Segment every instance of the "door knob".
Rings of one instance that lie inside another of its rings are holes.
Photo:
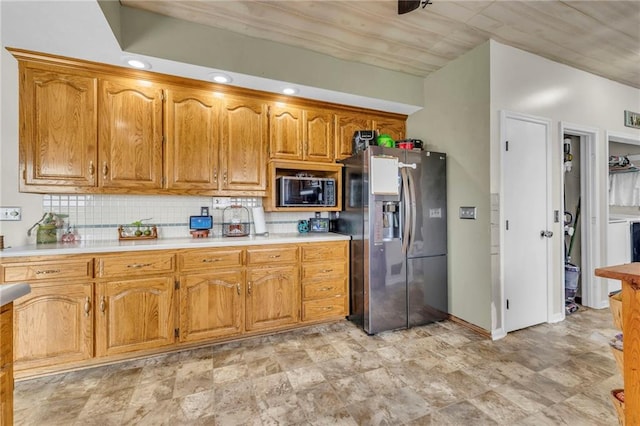
[[[553,232],[551,231],[546,231],[542,230],[544,231],[540,231],[540,236],[543,237],[551,238],[553,236]]]

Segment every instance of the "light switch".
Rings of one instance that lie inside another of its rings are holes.
[[[466,206],[468,207],[460,207],[459,210],[459,218],[462,219],[476,219],[476,214],[477,208],[475,207],[470,207]]]

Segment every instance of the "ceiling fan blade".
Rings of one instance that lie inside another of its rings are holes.
[[[421,0],[398,0],[398,15],[401,15],[412,11],[416,9],[420,6],[421,2]]]

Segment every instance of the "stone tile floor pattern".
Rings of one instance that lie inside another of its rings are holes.
[[[541,325],[511,333],[504,339],[492,341],[450,321],[409,329],[369,336],[347,321],[230,343],[216,345],[133,361],[17,382],[15,394],[15,425],[417,425],[618,425],[616,414],[609,400],[609,390],[622,387],[622,380],[607,343],[616,334],[609,310],[582,309],[559,323]]]

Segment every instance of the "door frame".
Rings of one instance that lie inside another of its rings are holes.
[[[507,110],[500,110],[500,138],[499,142],[500,158],[500,186],[499,205],[500,219],[498,225],[498,229],[500,245],[499,256],[499,297],[493,300],[499,302],[500,321],[498,323],[498,328],[492,331],[492,338],[496,339],[507,335],[505,293],[505,279],[504,262],[505,242],[504,209],[505,205],[504,186],[505,178],[504,174],[505,156],[504,144],[506,136],[506,124],[508,119],[521,120],[545,126],[546,141],[545,145],[547,166],[547,180],[546,184],[547,200],[547,228],[552,230],[557,236],[558,228],[553,220],[552,187],[553,176],[552,155],[553,148],[552,131],[552,120],[548,118],[530,115]],[[546,315],[548,323],[553,321],[553,302],[555,298],[553,291],[553,255],[561,242],[559,238],[552,238],[547,240],[547,310]]]
[[[598,153],[599,129],[574,123],[560,121],[559,126],[558,150],[560,161],[560,204],[562,208],[561,213],[567,210],[564,204],[564,191],[565,177],[563,155],[564,157],[563,145],[564,135],[576,136],[580,138],[580,180],[581,214],[580,224],[581,229],[582,289],[582,305],[598,309],[608,306],[608,299],[601,299],[601,293],[602,279],[594,277],[591,273],[597,266],[602,265],[600,248],[602,239],[599,231],[601,224],[601,215],[599,214],[600,196],[598,188],[599,177],[598,168]],[[564,248],[562,249],[560,266],[561,288],[560,299],[565,300]],[[561,315],[561,320],[566,317],[566,312],[563,308]],[[564,231],[561,232],[564,238]]]

